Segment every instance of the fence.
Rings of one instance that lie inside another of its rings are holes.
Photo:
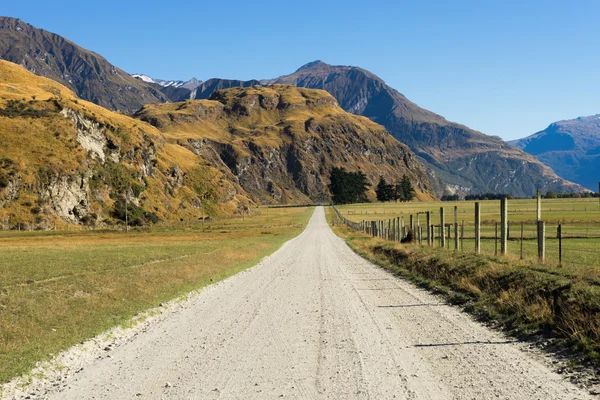
[[[464,222],[465,210],[459,211],[456,206],[450,214],[446,208],[440,207],[439,211],[429,211],[412,214],[402,214],[389,219],[353,221],[347,218],[334,206],[337,219],[354,230],[386,240],[445,248],[461,251],[507,256],[560,266],[595,267],[600,265],[600,222],[567,220],[549,221],[510,221],[511,210],[507,199],[499,201],[495,215],[500,221],[481,221],[481,206],[479,202],[474,203],[472,222]],[[522,216],[523,210],[514,210],[514,214]],[[358,215],[349,210],[347,215]]]

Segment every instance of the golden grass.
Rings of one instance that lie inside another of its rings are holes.
[[[10,232],[0,233],[3,251],[0,263],[0,382],[4,382],[29,370],[36,362],[49,359],[54,354],[113,326],[125,323],[137,313],[212,282],[227,277],[255,264],[261,258],[277,249],[284,242],[300,233],[312,213],[312,209],[304,208],[261,209],[260,214],[243,220],[238,218],[208,223],[204,230],[158,228],[126,234],[118,233],[71,232],[56,234],[45,232],[20,233]]]

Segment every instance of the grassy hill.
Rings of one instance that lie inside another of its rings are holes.
[[[251,197],[266,203],[281,203],[315,201],[329,201],[328,184],[329,171],[335,166],[343,166],[350,170],[362,170],[374,186],[381,175],[391,182],[398,182],[404,173],[410,177],[421,198],[430,198],[432,183],[412,152],[392,137],[384,128],[368,119],[345,112],[331,95],[324,91],[296,88],[289,85],[274,85],[269,87],[233,88],[216,92],[209,100],[189,100],[181,103],[147,105],[134,116],[162,130],[166,138],[207,159],[233,181],[240,184]]]
[[[201,216],[201,199],[208,214],[230,213],[251,202],[245,192],[202,158],[185,148],[169,142],[159,130],[150,125],[77,98],[73,92],[52,80],[34,75],[16,64],[0,60],[0,223],[5,227],[12,227],[21,222],[43,228],[61,220],[92,225],[117,222],[124,218],[124,197],[129,197],[129,222],[141,224],[159,220],[195,219]]]

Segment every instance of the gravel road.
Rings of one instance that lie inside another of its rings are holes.
[[[317,208],[306,230],[257,266],[206,289],[181,309],[110,351],[110,356],[95,360],[46,395],[50,399],[259,399],[283,398],[330,399],[563,399],[568,400],[593,398],[548,368],[539,355],[527,351],[525,346],[479,324],[456,308],[443,304],[439,298],[393,276],[358,256],[328,228],[323,208]]]

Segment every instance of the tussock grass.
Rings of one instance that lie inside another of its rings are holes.
[[[588,361],[600,366],[600,282],[588,277],[585,270],[567,270],[527,263],[514,259],[458,252],[445,249],[400,244],[375,238],[351,230],[345,226],[334,226],[334,231],[343,238],[359,254],[396,274],[403,276],[421,285],[447,296],[450,302],[463,305],[481,319],[498,323],[518,337],[551,337],[561,339],[569,348],[578,350]]]
[[[48,360],[51,355],[98,334],[116,325],[123,324],[140,312],[215,281],[223,279],[251,266],[301,232],[312,213],[312,208],[284,208],[278,209],[263,209],[257,216],[207,223],[204,230],[160,229],[132,232],[128,234],[113,232],[73,232],[56,234],[48,232],[0,232],[0,246],[2,250],[0,261],[0,383],[25,373],[39,361]]]

